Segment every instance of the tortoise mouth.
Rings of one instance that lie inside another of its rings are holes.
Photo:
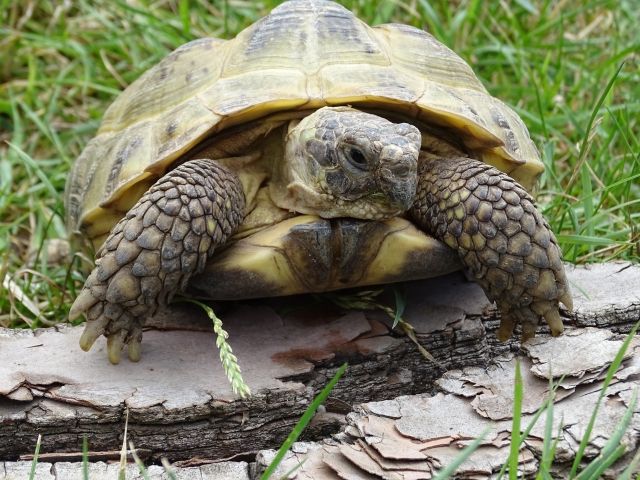
[[[390,283],[439,276],[460,269],[460,263],[455,252],[442,243],[426,235],[407,220],[399,217],[378,221],[359,220],[350,218],[325,219],[311,215],[301,215],[278,223],[237,241],[210,259],[204,272],[191,279],[189,288],[191,293],[215,300],[233,300],[327,291],[361,286]]]

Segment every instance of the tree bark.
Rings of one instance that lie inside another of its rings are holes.
[[[451,386],[470,381],[444,373],[475,366],[489,372],[498,357],[508,358],[504,378],[510,378],[513,355],[522,351],[516,338],[501,344],[494,336],[500,319],[477,285],[465,281],[461,274],[399,285],[407,303],[402,318],[414,328],[418,342],[436,359],[429,362],[406,335],[390,329],[391,319],[382,310],[346,311],[310,296],[226,304],[216,309],[230,335],[229,339],[253,394],[249,399],[238,399],[231,391],[218,360],[215,339],[203,311],[180,303],[160,315],[144,334],[141,362],[112,365],[107,362],[103,340],[87,354],[77,347],[81,328],[64,326],[34,331],[0,330],[0,460],[14,460],[34,452],[37,435],[42,434],[42,454],[80,452],[84,434],[88,438],[91,452],[118,451],[122,444],[125,419],[128,410],[128,439],[154,463],[164,456],[173,462],[199,457],[211,460],[229,458],[251,459],[261,449],[276,448],[293,427],[313,397],[325,385],[344,361],[350,363],[346,374],[336,386],[324,408],[304,434],[306,439],[320,439],[339,430],[355,404],[415,395],[418,403],[440,396],[465,397]],[[567,269],[576,307],[573,312],[563,312],[568,333],[552,340],[543,326],[538,334],[544,344],[554,345],[589,332],[585,338],[597,345],[621,341],[614,333],[627,333],[640,317],[640,267],[620,262]],[[586,372],[601,371],[611,359],[588,362],[598,348],[590,348],[588,341],[573,353],[573,374],[584,363]],[[393,291],[390,287],[377,300],[393,307]],[[531,365],[535,364],[530,348],[541,340],[527,343],[524,351]],[[586,326],[602,329],[607,336],[598,337]],[[367,413],[366,407],[359,407],[357,415]],[[637,370],[628,379],[637,382]],[[350,428],[358,428],[350,416]]]

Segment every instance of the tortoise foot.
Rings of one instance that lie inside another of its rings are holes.
[[[559,311],[560,301],[571,310],[572,302],[559,248],[552,232],[531,198],[523,188],[507,175],[484,163],[468,158],[439,158],[430,155],[420,163],[418,189],[411,215],[419,226],[457,251],[462,262],[485,292],[488,298],[496,303],[501,313],[502,321],[496,336],[503,341],[511,337],[515,324],[522,324],[522,341],[534,336],[538,323],[543,319],[547,322],[554,336],[563,332],[563,326]]]
[[[192,160],[176,168],[156,182],[115,227],[97,254],[96,265],[68,314],[71,321],[85,314],[87,323],[79,343],[83,350],[89,350],[99,336],[104,334],[108,340],[108,357],[113,364],[119,363],[123,346],[128,345],[128,356],[133,361],[139,360],[143,325],[145,320],[170,301],[176,292],[183,290],[192,275],[201,271],[216,247],[224,243],[237,228],[244,216],[244,196],[240,182],[236,175],[210,160]]]
[[[119,278],[111,281],[100,281],[98,278],[100,274],[100,263],[88,278],[83,289],[71,308],[69,316],[72,320],[84,314],[87,320],[86,325],[79,342],[82,349],[88,351],[99,337],[104,334],[107,338],[107,353],[109,360],[112,364],[119,364],[123,345],[128,344],[128,356],[131,361],[138,361],[140,357],[140,344],[142,337],[142,328],[149,308],[135,298],[122,304],[114,296],[113,290],[121,283],[130,284],[132,295],[140,290],[140,280],[131,274],[131,269],[126,267],[120,271]]]

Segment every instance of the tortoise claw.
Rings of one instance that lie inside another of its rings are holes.
[[[69,320],[72,321],[80,317],[83,313],[87,311],[96,304],[100,299],[93,295],[90,289],[83,289],[74,302],[69,312]]]
[[[95,320],[91,320],[87,321],[85,328],[80,338],[79,343],[81,349],[85,351],[89,351],[95,342],[104,332],[106,327],[109,322],[109,319],[103,316],[102,316]]]
[[[535,336],[536,333],[537,323],[527,322],[522,324],[521,343],[524,343]]]
[[[573,303],[571,295],[569,291],[567,290],[559,299],[565,306],[568,310],[573,310]]]
[[[128,354],[129,360],[133,362],[137,362],[140,360],[141,356],[141,346],[140,341],[137,341],[133,340],[129,343],[128,348]]]
[[[114,326],[113,321],[104,316],[102,316],[97,319],[88,321],[80,338],[79,343],[82,350],[89,351],[100,336],[104,334],[107,336],[107,353],[109,360],[112,364],[119,364],[121,357],[121,353],[126,343],[128,347],[128,358],[132,361],[136,362],[140,360],[141,352],[142,327],[139,322],[132,322],[121,326],[123,327],[111,333],[105,334],[105,331]]]
[[[128,345],[128,357],[130,361],[134,362],[138,362],[141,357],[141,346],[142,332],[141,328],[135,327],[129,338]]]
[[[553,308],[545,313],[544,317],[546,321],[550,328],[552,336],[559,336],[564,330],[564,326],[558,310],[559,309]],[[564,301],[562,302],[566,305]]]
[[[496,336],[501,342],[505,342],[512,336],[515,325],[514,319],[508,314],[503,314],[499,328],[496,332]]]
[[[111,363],[115,365],[119,363],[121,358],[121,352],[124,345],[127,332],[123,330],[117,332],[108,336],[107,343],[107,350],[108,358]]]

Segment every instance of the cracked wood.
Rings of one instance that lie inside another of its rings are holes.
[[[228,304],[217,309],[254,395],[246,400],[237,399],[231,392],[218,361],[213,335],[202,311],[178,304],[159,317],[154,328],[145,332],[143,361],[112,366],[104,360],[104,342],[88,354],[78,349],[79,326],[31,331],[0,330],[0,459],[11,460],[33,452],[38,433],[43,434],[42,453],[79,452],[85,433],[93,451],[119,450],[122,440],[125,410],[129,410],[129,438],[154,461],[165,455],[173,461],[199,457],[214,459],[275,447],[285,438],[314,395],[328,380],[343,361],[351,363],[348,372],[326,403],[326,412],[318,415],[306,433],[307,438],[320,438],[338,429],[353,403],[396,399],[400,395],[435,393],[440,388],[435,382],[448,370],[487,366],[498,356],[518,351],[516,340],[499,344],[494,334],[500,320],[478,287],[457,273],[443,278],[403,284],[408,303],[403,317],[415,328],[419,342],[436,358],[436,364],[426,361],[407,338],[389,330],[389,320],[382,311],[343,311],[307,297]],[[568,328],[594,326],[625,333],[640,316],[640,267],[614,263],[567,269],[577,308],[565,318]],[[486,394],[481,403],[485,410],[497,401]],[[536,342],[530,343],[532,361],[545,355],[535,352]],[[546,371],[543,361],[536,363],[542,375]],[[385,301],[393,306],[393,295],[390,291]],[[627,376],[638,375],[630,364]],[[504,416],[497,409],[487,416]],[[585,369],[592,368],[585,358]]]

